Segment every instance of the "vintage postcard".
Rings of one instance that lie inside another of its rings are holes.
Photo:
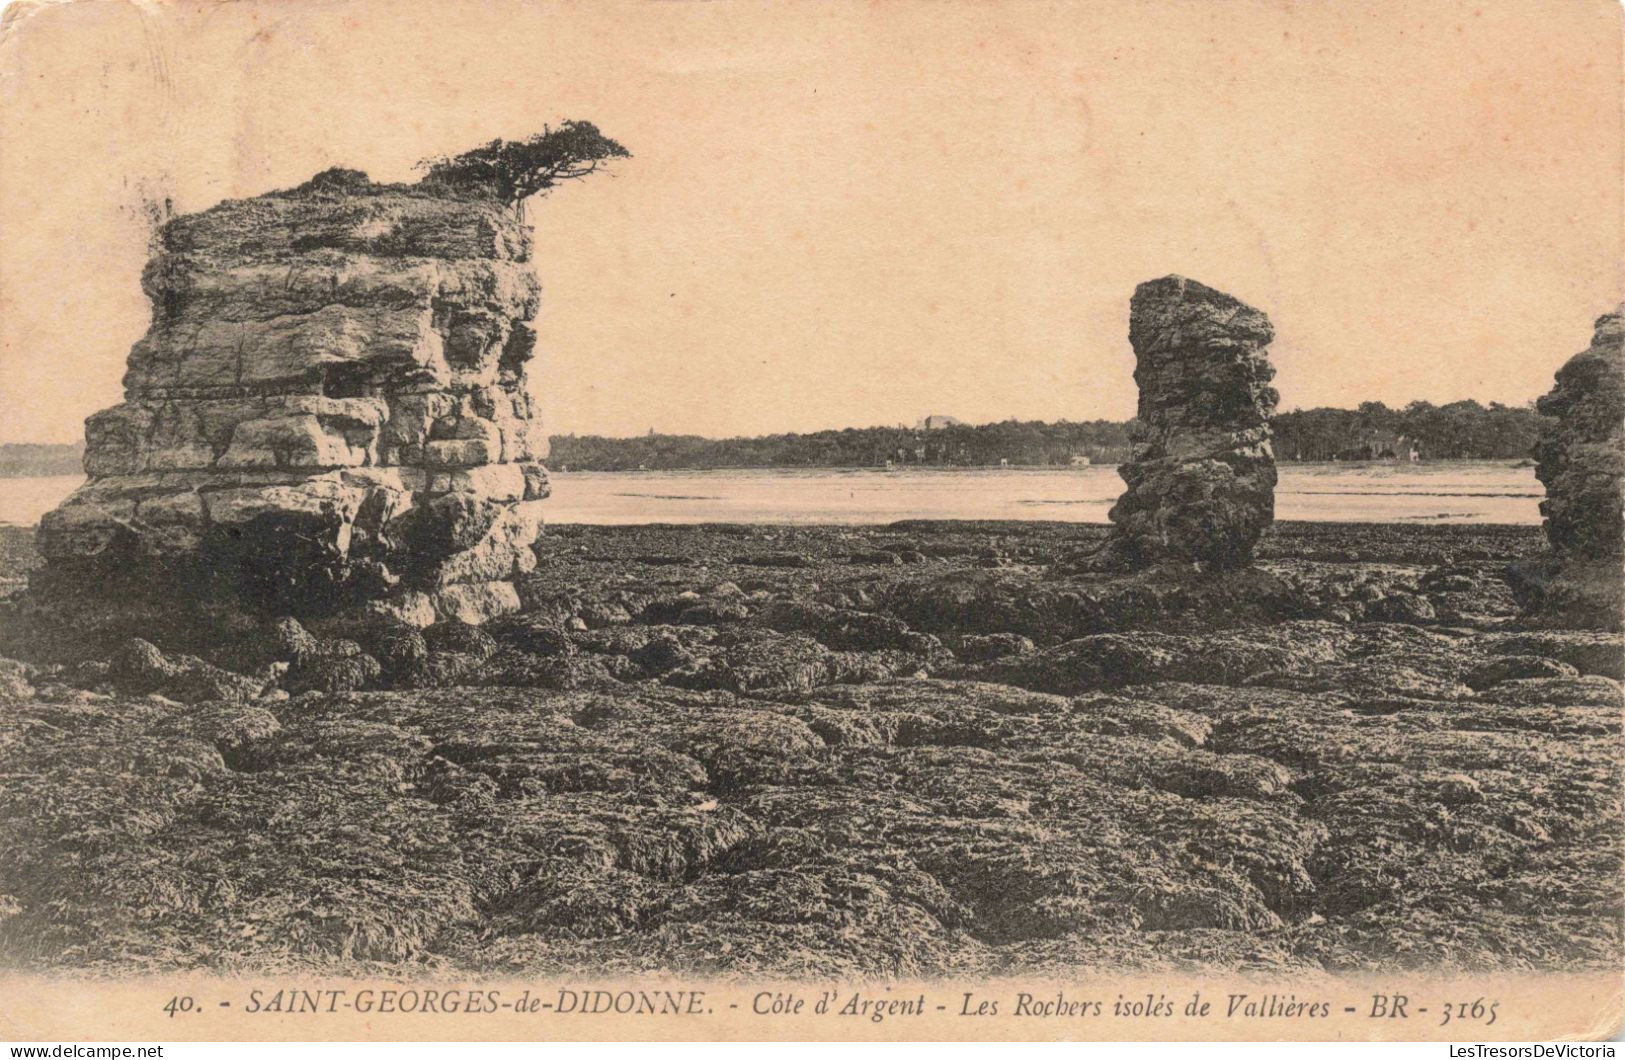
[[[1611,0],[989,0],[565,2],[561,0],[17,0],[0,22],[0,1039],[16,1043],[587,1039],[1601,1041],[1625,1020],[1625,743],[1621,8]]]

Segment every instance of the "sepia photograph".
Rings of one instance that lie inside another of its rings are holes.
[[[0,16],[0,1039],[12,1042],[662,1039],[1606,1041],[1625,1020],[1625,172],[1620,5],[1612,0],[888,0],[568,2],[561,0],[16,0]]]

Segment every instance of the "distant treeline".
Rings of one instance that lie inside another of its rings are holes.
[[[803,434],[781,434],[750,438],[710,439],[697,436],[657,434],[621,439],[584,435],[553,436],[550,466],[562,469],[597,470],[884,466],[888,461],[895,465],[957,466],[1018,465],[1064,465],[1087,458],[1091,462],[1117,462],[1128,454],[1128,424],[1100,420],[1085,422],[1008,421],[980,426],[957,425],[934,429],[893,427],[851,428]]]
[[[553,468],[588,471],[789,467],[899,466],[1062,466],[1079,463],[1116,463],[1128,457],[1131,422],[1095,421],[1079,422],[1008,421],[980,426],[956,425],[936,429],[879,427],[726,439],[657,434],[631,438],[572,435],[554,435],[549,463]],[[1431,460],[1528,458],[1535,442],[1540,419],[1532,408],[1460,401],[1438,406],[1418,401],[1398,410],[1370,401],[1353,410],[1321,408],[1281,413],[1274,418],[1276,457],[1286,461],[1409,459]]]
[[[83,445],[78,443],[50,444],[22,443],[0,444],[0,478],[73,475],[82,473]]]
[[[1530,405],[1514,406],[1465,400],[1439,405],[1417,401],[1395,410],[1379,402],[1364,402],[1355,410],[1319,408],[1289,412],[1274,418],[1275,448],[1278,459],[1305,461],[1396,459],[1446,460],[1465,459],[1528,459],[1537,440],[1541,418]]]
[[[878,427],[725,439],[657,434],[628,438],[575,435],[554,435],[549,465],[558,469],[593,471],[798,467],[954,466],[1062,466],[1085,463],[1116,463],[1128,457],[1130,421],[1010,421],[977,426],[955,425],[940,428]],[[1315,408],[1278,414],[1274,420],[1276,455],[1283,461],[1380,460],[1507,459],[1527,459],[1535,443],[1540,419],[1531,406],[1482,405],[1469,399],[1437,406],[1421,401],[1394,410],[1379,402],[1365,402],[1356,409]],[[0,477],[78,474],[83,447],[77,444],[0,444]]]

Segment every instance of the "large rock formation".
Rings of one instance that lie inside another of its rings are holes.
[[[533,568],[546,450],[524,382],[540,288],[530,265],[530,233],[517,210],[493,198],[414,186],[377,186],[355,171],[332,170],[295,189],[227,203],[165,224],[141,281],[154,306],[150,329],[129,354],[123,403],[93,415],[86,423],[85,484],[42,521],[38,539],[51,581],[210,596],[227,593],[273,611],[318,612],[366,603],[421,625],[447,616],[475,621],[518,606],[512,579]]]
[[[1554,389],[1537,401],[1537,410],[1546,418],[1536,450],[1536,474],[1548,493],[1541,505],[1551,555],[1513,568],[1512,585],[1520,600],[1533,615],[1562,625],[1619,627],[1625,614],[1625,455],[1625,306],[1598,319],[1590,347],[1571,358],[1556,374]]]
[[[1274,334],[1267,316],[1228,295],[1177,275],[1140,284],[1131,301],[1130,340],[1138,360],[1134,374],[1140,393],[1131,460],[1119,469],[1128,488],[1108,514],[1115,529],[1093,564],[1097,569],[1134,569],[1165,565],[1221,570],[1246,566],[1259,535],[1273,522],[1276,477],[1269,422],[1279,396],[1269,384],[1275,373],[1264,353]]]

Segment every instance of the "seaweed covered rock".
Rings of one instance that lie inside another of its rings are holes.
[[[1264,353],[1274,334],[1266,315],[1221,292],[1177,275],[1140,284],[1131,301],[1130,340],[1136,355],[1135,377],[1140,392],[1131,459],[1119,468],[1127,489],[1108,514],[1115,529],[1092,563],[1098,569],[1138,569],[1161,564],[1196,564],[1206,569],[1229,569],[1247,565],[1260,534],[1273,522],[1276,475],[1269,423],[1279,396],[1269,384],[1275,374]]]
[[[150,329],[129,353],[123,402],[88,418],[84,464],[89,481],[41,521],[38,541],[51,581],[176,589],[198,598],[229,594],[271,611],[321,611],[364,600],[393,599],[398,613],[421,622],[452,615],[465,620],[517,605],[515,593],[491,590],[533,569],[546,448],[525,383],[539,298],[528,228],[517,210],[495,199],[434,193],[422,186],[377,186],[353,171],[331,171],[296,189],[227,202],[165,224],[141,280],[153,307]]]
[[[807,555],[809,567],[726,569],[742,534],[720,527],[569,527],[543,542],[548,562],[526,581],[537,609],[474,626],[445,619],[424,629],[326,618],[233,619],[223,606],[207,633],[119,621],[85,632],[0,600],[0,667],[0,961],[32,974],[420,975],[427,968],[461,976],[706,975],[856,979],[1085,976],[1102,968],[1137,973],[1381,974],[1442,966],[1467,974],[1617,971],[1625,880],[1618,871],[1625,660],[1616,635],[1596,630],[1480,628],[1421,618],[1292,617],[1304,596],[1352,607],[1450,579],[1465,611],[1486,611],[1492,570],[1540,546],[1538,529],[1287,524],[1259,565],[1219,576],[1165,566],[1133,577],[1057,576],[1045,567],[980,568],[988,527],[950,523],[905,531],[931,563],[854,568],[850,554],[900,549],[896,527],[799,528],[775,545]],[[1010,555],[1060,551],[1076,533],[1056,523],[1000,529],[997,548]],[[749,603],[748,614],[724,623],[683,618],[699,601]],[[635,617],[592,628],[576,617],[615,604]],[[1462,557],[1431,577],[1412,557],[1445,549]],[[638,556],[684,556],[652,577]],[[19,618],[41,636],[7,642]],[[1372,558],[1327,563],[1356,545]]]
[[[1625,619],[1625,308],[1598,318],[1591,344],[1557,371],[1554,389],[1537,401],[1537,410],[1547,418],[1536,449],[1536,475],[1547,490],[1541,506],[1550,554],[1542,559],[1513,566],[1512,588],[1527,611],[1558,626],[1620,628]]]

